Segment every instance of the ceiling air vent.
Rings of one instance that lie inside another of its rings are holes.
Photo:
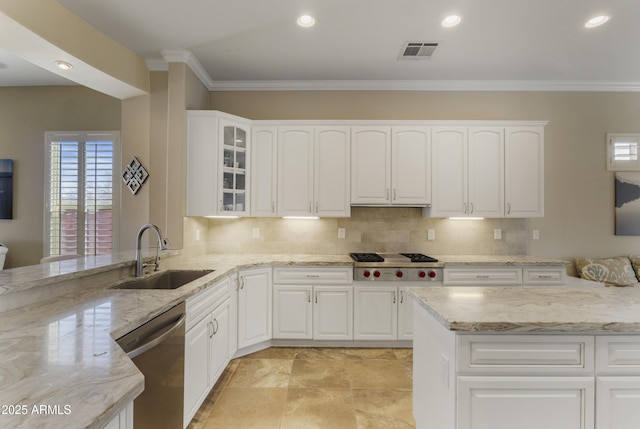
[[[409,42],[404,45],[399,59],[403,60],[408,59],[429,59],[439,44],[435,42]]]

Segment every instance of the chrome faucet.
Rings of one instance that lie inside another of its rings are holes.
[[[159,250],[167,250],[166,244],[166,240],[158,227],[152,224],[144,224],[140,229],[137,234],[136,249],[136,277],[140,277],[143,276],[143,270],[146,266],[153,265],[155,266],[154,272],[159,269]],[[150,229],[156,232],[158,241],[158,245],[155,260],[153,264],[147,264],[142,262],[142,255],[141,246],[142,236],[145,230]]]

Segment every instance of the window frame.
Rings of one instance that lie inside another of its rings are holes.
[[[83,192],[78,204],[78,224],[83,226],[83,239],[78,241],[78,253],[85,257],[85,232],[84,228],[85,222],[85,177],[86,171],[85,160],[86,156],[85,148],[86,142],[109,141],[113,142],[112,177],[112,243],[111,254],[117,253],[119,249],[119,220],[121,193],[120,186],[121,154],[120,131],[45,131],[44,148],[45,178],[44,176],[43,253],[44,257],[51,256],[51,218],[50,214],[52,165],[51,164],[51,143],[58,142],[77,142],[82,148],[79,152],[79,168],[82,172],[78,178],[78,182]]]
[[[640,171],[640,133],[607,133],[607,171]],[[618,160],[614,159],[615,153],[615,147],[616,143],[636,141],[636,160]]]

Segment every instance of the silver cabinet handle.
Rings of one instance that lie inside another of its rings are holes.
[[[315,296],[315,302],[317,305],[318,301],[318,294],[316,291]]]
[[[470,214],[473,214],[474,211],[474,207],[472,201],[470,204]]]
[[[275,213],[275,201],[272,201],[272,213]]]
[[[393,304],[397,303],[396,302],[396,293],[394,290],[393,295]]]
[[[307,292],[307,299],[308,303],[311,303],[311,294],[308,290]]]
[[[511,212],[511,207],[510,203],[507,203],[507,214],[510,214]]]
[[[404,292],[402,291],[400,291],[400,303],[402,304],[404,301]]]
[[[240,289],[243,289],[245,285],[245,282],[244,277],[240,277]]]
[[[210,338],[212,338],[215,333],[215,332],[212,321],[211,323],[210,321],[208,324],[208,332],[210,332],[209,337]]]
[[[214,319],[215,325],[213,332],[213,335],[216,335],[218,331],[219,327],[219,324],[217,320],[218,319]]]
[[[393,190],[393,200],[395,201],[397,198],[397,191],[395,187]]]

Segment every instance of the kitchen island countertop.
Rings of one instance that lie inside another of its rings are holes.
[[[463,333],[485,332],[502,333],[588,333],[640,333],[640,288],[636,287],[617,288],[613,287],[442,287],[440,288],[410,288],[410,294],[417,303],[429,313],[448,330]]]

